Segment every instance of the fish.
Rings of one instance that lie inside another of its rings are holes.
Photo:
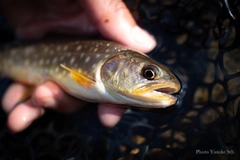
[[[165,108],[174,105],[178,99],[174,94],[180,91],[181,85],[178,79],[167,67],[144,54],[114,42],[102,40],[79,40],[42,42],[25,45],[8,46],[0,51],[0,72],[3,76],[8,77],[16,81],[32,86],[37,86],[49,80],[55,82],[65,91],[69,94],[80,99],[91,102],[101,103],[101,102],[125,105],[144,108]]]

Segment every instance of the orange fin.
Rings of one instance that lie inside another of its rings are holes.
[[[84,73],[80,71],[78,71],[71,69],[66,66],[62,64],[60,64],[60,66],[70,72],[71,72],[72,78],[78,83],[86,88],[90,88],[95,82],[93,79],[89,78],[89,76]]]

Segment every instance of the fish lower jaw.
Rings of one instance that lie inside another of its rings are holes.
[[[155,108],[164,108],[169,107],[173,105],[177,102],[177,97],[174,96],[169,94],[153,90],[154,91],[149,91],[145,93],[144,93],[139,97],[142,97],[142,100],[151,105],[153,105],[150,107]]]

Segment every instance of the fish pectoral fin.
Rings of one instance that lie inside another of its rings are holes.
[[[78,71],[71,69],[66,66],[62,64],[60,64],[60,66],[70,72],[71,72],[71,75],[74,80],[78,83],[86,88],[90,88],[94,83],[95,85],[95,81],[92,79],[86,74],[80,71]]]

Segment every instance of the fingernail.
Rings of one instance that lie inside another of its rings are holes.
[[[136,26],[132,29],[131,34],[131,35],[135,42],[139,44],[137,45],[140,45],[145,48],[147,49],[145,50],[149,50],[149,51],[155,48],[156,44],[156,42],[155,38],[151,35],[145,30],[144,30],[141,28],[137,26]]]
[[[48,88],[43,85],[43,86],[38,87],[36,91],[35,92],[33,99],[33,103],[38,106],[41,106],[49,108],[54,108],[57,104],[56,100],[54,99],[52,91]]]

